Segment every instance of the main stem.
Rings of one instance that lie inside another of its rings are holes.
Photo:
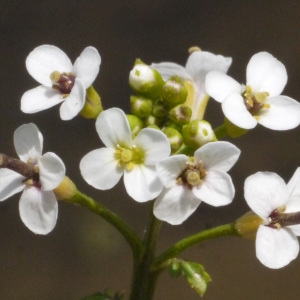
[[[149,219],[144,238],[144,251],[140,259],[136,259],[134,262],[133,271],[133,275],[132,279],[131,288],[130,300],[149,300],[153,299],[155,287],[157,279],[159,272],[153,271],[151,270],[151,266],[154,260],[155,253],[155,249],[157,238],[160,232],[162,222],[157,219],[153,214],[153,203],[150,203],[149,215]]]

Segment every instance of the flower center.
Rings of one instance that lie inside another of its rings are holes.
[[[75,76],[71,73],[64,73],[66,72],[61,73],[58,71],[54,71],[50,76],[51,81],[53,82],[52,88],[58,90],[59,90],[62,95],[63,98],[67,97],[70,93],[74,85],[75,80]]]
[[[264,92],[252,93],[252,89],[250,86],[246,86],[246,90],[243,95],[245,104],[248,110],[251,114],[253,117],[257,119],[264,109],[269,109],[271,104],[265,103],[267,98],[270,94],[268,92]]]
[[[129,171],[133,169],[135,165],[142,164],[144,161],[144,151],[138,148],[134,145],[130,150],[130,148],[122,147],[119,145],[117,145],[117,148],[115,152],[115,157],[118,161],[118,166],[120,167],[124,167]]]
[[[38,188],[42,187],[41,186],[39,179],[39,168],[35,160],[31,158],[29,158],[27,162],[27,165],[32,168],[32,175],[24,180],[26,185],[29,186],[34,186]]]
[[[182,185],[186,185],[191,190],[194,186],[198,186],[202,184],[207,173],[205,169],[204,169],[201,161],[199,161],[196,165],[192,162],[188,162],[186,167],[177,178],[177,183]]]

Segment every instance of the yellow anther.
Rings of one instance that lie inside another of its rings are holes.
[[[254,96],[257,102],[262,104],[263,103],[264,103],[269,95],[269,93],[267,92],[258,92],[257,94],[256,92]]]
[[[263,104],[262,108],[267,109],[271,108],[270,107],[270,104],[266,103],[264,104]]]
[[[61,73],[59,71],[55,71],[51,73],[50,78],[52,82],[57,83],[59,80],[61,76]]]
[[[127,163],[132,160],[132,150],[128,149],[124,149],[121,154],[121,157],[120,157],[122,161],[123,162]]]
[[[200,47],[196,46],[193,46],[188,49],[188,53],[190,54],[197,51],[202,51]]]
[[[188,184],[192,185],[193,186],[199,185],[202,182],[200,176],[198,172],[194,170],[190,170],[192,171],[188,171],[186,177]]]

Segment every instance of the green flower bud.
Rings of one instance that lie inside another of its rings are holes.
[[[152,128],[158,130],[162,130],[156,125],[150,125],[146,127],[148,128]]]
[[[157,99],[154,104],[153,107],[152,111],[152,115],[156,117],[161,118],[165,117],[168,113],[168,106],[166,102],[161,99]]]
[[[170,107],[173,107],[180,104],[183,104],[186,100],[188,92],[181,78],[177,76],[173,76],[167,80],[162,89],[162,98],[168,103]]]
[[[90,86],[86,91],[86,97],[85,104],[83,108],[80,113],[83,117],[88,118],[92,118],[96,119],[103,110],[103,109],[100,96],[92,86]]]
[[[129,77],[129,85],[134,91],[152,99],[156,99],[161,94],[161,90],[164,83],[162,77],[158,71],[145,64],[141,60],[136,60],[134,67],[130,72]]]
[[[143,127],[143,123],[141,119],[134,115],[131,115],[127,114],[126,116],[129,123],[132,134],[132,136],[136,136]]]
[[[183,138],[181,134],[174,128],[168,127],[167,127],[162,131],[165,133],[169,140],[171,147],[171,152],[174,153],[182,146],[183,142]]]
[[[141,118],[146,117],[151,114],[152,108],[152,104],[153,106],[152,100],[149,99],[141,96],[131,96],[130,99],[130,107],[132,114],[133,114]]]
[[[248,131],[249,130],[245,129],[239,127],[232,123],[226,118],[224,120],[224,125],[226,129],[229,136],[233,138],[236,138],[241,136],[247,133]]]
[[[209,142],[216,141],[216,138],[213,130],[211,127],[210,123],[204,120],[193,120],[193,121],[188,124],[189,125],[184,126],[182,132],[183,136],[183,140],[186,145],[191,147],[198,148]]]
[[[149,127],[150,126],[156,126],[160,128],[160,123],[162,121],[158,118],[152,115],[149,115],[149,116],[145,118],[144,122],[145,126]]]
[[[185,105],[178,105],[170,110],[168,116],[169,119],[175,123],[179,124],[180,125],[184,125],[189,123],[191,118],[192,112],[191,108]]]

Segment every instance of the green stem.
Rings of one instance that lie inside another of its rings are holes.
[[[218,237],[227,236],[237,236],[239,235],[235,227],[235,223],[230,223],[206,230],[196,234],[190,236],[181,240],[172,246],[158,257],[155,260],[152,266],[154,271],[159,271],[164,267],[168,260],[175,257],[182,252],[188,248],[194,245],[203,241],[213,239]]]
[[[153,214],[153,200],[150,205],[149,215],[149,219],[143,242],[144,242],[144,250],[143,254],[139,260],[135,260],[134,265],[133,272],[133,276],[131,286],[131,293],[129,299],[132,300],[149,300],[153,299],[155,287],[157,279],[159,272],[152,272],[150,267],[152,264],[154,259],[156,242],[162,225],[162,221],[158,220]]]
[[[129,226],[115,214],[102,205],[86,195],[78,191],[76,191],[75,195],[70,199],[66,201],[78,204],[82,206],[99,215],[117,229],[120,233],[125,239],[131,247],[134,259],[138,259],[142,255],[144,246],[142,242]]]
[[[228,132],[224,124],[223,124],[218,127],[214,129],[214,134],[215,132],[216,137],[218,140],[227,136],[228,136]]]

